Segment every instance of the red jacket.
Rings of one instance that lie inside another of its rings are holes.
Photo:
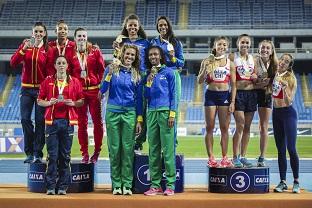
[[[58,95],[56,93],[57,89],[55,76],[49,76],[41,83],[39,93],[37,100],[49,100],[54,97],[56,99]],[[71,100],[76,101],[84,98],[82,88],[80,83],[79,80],[73,77],[69,76],[68,91],[69,92],[68,99],[73,99]],[[76,107],[68,106],[68,113],[70,125],[77,125],[78,123],[78,115],[76,111]],[[56,105],[53,105],[45,108],[45,121],[46,125],[52,125],[54,117],[53,118],[53,113],[55,106]]]
[[[84,90],[87,90],[98,89],[100,84],[103,77],[105,67],[105,63],[101,52],[98,48],[92,46],[88,48],[87,66],[86,67],[87,75],[85,78],[81,78],[81,69],[79,61],[77,56],[76,51],[74,56],[72,65],[73,67],[71,71],[70,72],[71,75],[79,79],[82,85]]]
[[[28,48],[24,52],[23,48],[24,44],[23,42],[12,56],[10,62],[10,64],[12,68],[16,68],[19,64],[23,63],[22,72],[22,87],[35,88],[39,88],[40,83],[44,80],[47,75],[46,65],[47,63],[47,57],[49,52],[46,52],[45,49],[44,45],[39,48],[33,47]]]
[[[54,75],[56,72],[54,65],[55,60],[59,55],[59,51],[57,47],[57,40],[53,40],[55,41],[51,41],[48,43],[51,49],[51,50],[48,55],[48,59],[47,66],[48,75]],[[75,54],[75,42],[68,40],[68,42],[65,49],[65,53],[64,55],[68,63],[68,70],[70,71],[72,67],[72,60]],[[61,52],[62,54],[62,49]],[[64,48],[63,49],[64,51]]]

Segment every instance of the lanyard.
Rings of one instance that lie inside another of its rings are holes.
[[[86,53],[82,53],[81,55],[78,51],[76,52],[77,56],[80,66],[81,70],[84,71],[86,70],[87,62],[87,57]]]
[[[64,56],[65,54],[66,47],[68,43],[68,39],[67,39],[64,46],[63,50],[61,53],[61,48],[58,42],[58,39],[56,42],[56,46],[58,50],[58,54]]]
[[[57,84],[59,95],[62,95],[64,89],[66,85],[67,84],[66,79],[62,82],[59,80],[57,80]]]

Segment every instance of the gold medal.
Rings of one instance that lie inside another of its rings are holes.
[[[118,35],[115,41],[120,44],[120,42],[121,44],[124,38],[128,38],[126,36],[122,35]]]

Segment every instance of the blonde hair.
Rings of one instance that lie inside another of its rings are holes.
[[[131,81],[132,81],[137,84],[141,79],[139,67],[140,67],[140,61],[139,50],[137,46],[128,44],[124,44],[121,49],[121,53],[120,58],[121,63],[124,64],[123,61],[124,55],[126,50],[130,48],[136,50],[135,59],[130,69],[131,71]],[[117,76],[119,76],[120,66],[114,68],[114,74]]]

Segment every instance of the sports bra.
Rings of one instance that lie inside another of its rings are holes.
[[[254,61],[252,55],[248,54],[248,58],[247,60],[243,60],[237,52],[235,53],[234,54],[234,63],[236,71],[236,80],[246,80],[251,81],[251,76],[254,72],[255,74],[254,65]]]
[[[226,64],[223,66],[219,66],[212,71],[207,77],[206,81],[208,84],[211,83],[228,83],[230,79],[230,61],[227,57],[226,60]]]

